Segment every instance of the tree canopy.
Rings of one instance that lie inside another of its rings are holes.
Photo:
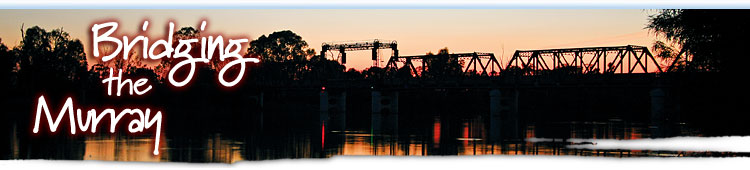
[[[71,39],[69,35],[61,29],[56,29],[49,32],[37,26],[26,29],[21,44],[13,50],[17,55],[17,62],[19,66],[18,70],[20,75],[28,75],[23,77],[33,77],[49,79],[58,79],[62,78],[68,80],[78,80],[87,70],[87,66],[86,55],[84,51],[83,45],[79,39]]]
[[[436,55],[430,52],[426,54],[431,56],[435,55],[436,57],[425,60],[427,66],[426,73],[423,73],[424,76],[431,77],[458,76],[462,74],[462,70],[464,63],[463,61],[456,58],[452,58],[447,47],[439,50],[438,54]]]
[[[291,61],[302,62],[307,60],[310,56],[314,55],[314,50],[308,48],[307,42],[302,39],[302,37],[289,30],[281,31],[275,32],[267,36],[263,35],[257,39],[250,42],[250,46],[248,49],[248,53],[260,55],[259,56],[262,62],[276,62]]]
[[[15,56],[10,52],[8,47],[4,44],[3,43],[1,37],[0,40],[0,61],[2,65],[0,65],[0,68],[2,68],[0,77],[5,84],[3,85],[10,86],[11,86],[13,82],[11,80],[11,75],[14,70],[16,65],[15,60]]]
[[[657,56],[667,60],[671,60],[674,65],[670,70],[703,71],[715,71],[730,72],[743,70],[750,56],[744,52],[746,42],[750,36],[750,10],[692,10],[688,9],[682,10],[670,9],[668,10],[661,10],[659,14],[650,16],[649,22],[647,28],[662,36],[678,47],[674,47],[663,42],[656,42],[654,46]]]

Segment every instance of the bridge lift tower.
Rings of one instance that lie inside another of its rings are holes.
[[[379,61],[380,59],[378,53],[378,49],[392,49],[393,53],[392,52],[393,56],[398,56],[397,42],[395,41],[383,40],[376,39],[372,40],[365,41],[345,42],[330,42],[322,44],[322,49],[320,55],[327,58],[327,52],[335,50],[339,52],[337,57],[332,55],[334,60],[340,61],[342,64],[346,64],[347,58],[346,51],[372,50],[373,67],[379,67]]]

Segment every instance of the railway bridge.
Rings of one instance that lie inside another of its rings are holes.
[[[563,117],[583,118],[598,117],[628,117],[632,115],[656,124],[667,122],[678,107],[669,93],[679,75],[666,74],[647,47],[631,45],[619,46],[550,49],[534,50],[517,50],[505,65],[495,57],[493,53],[471,52],[431,55],[399,55],[396,41],[375,40],[371,42],[323,43],[322,56],[332,56],[345,65],[347,51],[364,50],[372,50],[373,67],[382,67],[387,70],[408,69],[414,74],[413,78],[395,78],[379,80],[332,80],[320,84],[321,89],[319,94],[321,122],[331,129],[344,129],[346,125],[346,115],[359,111],[351,111],[354,105],[369,105],[373,130],[391,130],[398,127],[398,117],[433,111],[476,112],[486,113],[491,119],[492,138],[518,137],[517,130],[509,130],[510,135],[501,133],[499,129],[517,129],[524,120],[546,117],[551,119]],[[430,78],[422,77],[425,70],[429,70],[433,61],[464,60],[466,64],[461,70],[465,76]],[[378,49],[389,49],[393,51],[385,66],[379,65]],[[368,98],[362,98],[362,91],[369,92]],[[338,55],[333,54],[332,49],[338,50]]]

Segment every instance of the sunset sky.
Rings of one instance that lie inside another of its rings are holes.
[[[648,16],[659,12],[655,10],[626,9],[622,10],[502,10],[392,9],[385,10],[373,9],[340,10],[310,9],[286,9],[282,10],[260,9],[238,10],[195,10],[0,10],[0,37],[3,43],[9,46],[16,46],[21,39],[20,27],[23,23],[26,28],[37,25],[48,30],[61,27],[72,36],[83,41],[90,61],[94,61],[90,52],[90,27],[94,22],[107,19],[116,19],[120,22],[119,34],[134,34],[146,19],[150,20],[149,36],[154,37],[162,37],[169,18],[177,22],[177,28],[188,26],[198,27],[198,23],[205,18],[208,22],[207,32],[220,33],[225,36],[244,36],[252,40],[262,35],[282,30],[291,30],[301,36],[318,53],[323,42],[376,39],[397,40],[401,55],[420,55],[446,47],[452,52],[493,52],[505,65],[515,50],[534,49],[632,45],[650,46],[657,37],[644,28],[648,21]],[[369,51],[349,52],[347,67],[361,69],[371,66]],[[382,50],[385,61],[390,55],[389,50]]]

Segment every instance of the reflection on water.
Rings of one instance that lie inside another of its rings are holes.
[[[672,127],[676,132],[668,135],[661,134],[657,127],[618,120],[613,120],[602,122],[564,122],[524,125],[520,138],[507,138],[497,141],[490,141],[489,121],[479,116],[458,119],[435,116],[424,123],[400,123],[407,125],[395,130],[383,131],[351,128],[343,131],[325,129],[324,125],[318,128],[298,129],[282,133],[269,132],[199,133],[188,135],[162,135],[159,156],[152,155],[153,139],[147,136],[112,135],[108,134],[80,139],[60,139],[68,142],[49,144],[51,148],[67,148],[65,151],[53,150],[47,155],[35,155],[18,156],[24,152],[32,152],[37,145],[19,145],[19,134],[14,134],[11,139],[11,152],[6,154],[12,159],[49,158],[119,161],[145,161],[149,162],[168,161],[201,162],[219,162],[230,163],[242,160],[259,160],[289,158],[324,158],[339,155],[397,155],[401,156],[448,155],[568,155],[624,157],[649,156],[733,156],[732,153],[626,150],[596,150],[567,148],[572,143],[565,140],[573,138],[594,139],[635,139],[671,136],[701,136],[700,132],[685,126]]]
[[[200,142],[202,146],[195,147],[188,145],[181,147],[169,147],[170,140],[166,140],[164,136],[160,141],[164,141],[160,148],[161,154],[157,155],[153,155],[152,151],[148,148],[153,148],[154,143],[152,138],[120,136],[96,137],[88,137],[83,141],[85,144],[84,160],[126,161],[156,162],[163,161],[172,161],[182,158],[186,161],[201,162],[225,162],[229,163],[243,160],[242,149],[242,142],[222,138],[220,134],[216,134],[206,138]],[[200,160],[189,160],[193,157],[192,153],[198,153],[201,155],[194,155]],[[170,155],[175,153],[182,154],[171,160]]]
[[[233,162],[243,160],[242,155],[240,151],[242,144],[243,143],[231,140],[223,139],[218,135],[216,135],[212,138],[208,139],[206,149],[206,158],[210,159],[207,161],[216,162]]]
[[[107,137],[89,137],[83,142],[85,143],[84,160],[96,160],[119,161],[134,161],[155,162],[168,160],[168,153],[157,155],[153,155],[153,151],[148,149],[153,147],[153,139],[149,138],[148,139],[142,138],[130,138],[126,136],[111,136]]]

